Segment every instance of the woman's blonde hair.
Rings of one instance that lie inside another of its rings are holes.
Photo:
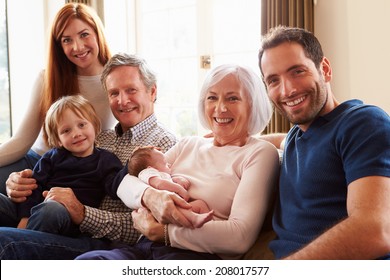
[[[40,107],[40,115],[42,120],[51,105],[62,96],[78,94],[80,92],[77,75],[77,67],[66,57],[61,44],[61,38],[64,31],[72,19],[78,19],[88,24],[96,33],[99,50],[98,58],[103,67],[111,56],[111,54],[104,33],[103,25],[100,19],[94,10],[86,5],[77,3],[68,3],[58,12],[53,22],[49,39],[48,55],[45,73],[44,89],[42,95]]]
[[[75,113],[78,116],[88,120],[93,125],[96,135],[100,134],[101,128],[101,123],[99,117],[98,117],[94,108],[90,102],[80,95],[74,95],[72,96],[66,96],[62,97],[51,105],[46,115],[44,125],[44,138],[49,147],[60,147],[60,141],[58,131],[58,126],[59,122],[63,116],[64,111],[68,109]]]

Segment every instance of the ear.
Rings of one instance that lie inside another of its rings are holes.
[[[332,79],[332,69],[329,60],[325,57],[323,57],[321,64],[321,72],[324,78],[325,82],[330,82]]]
[[[157,98],[157,86],[156,84],[154,85],[150,88],[151,96],[152,103],[153,102],[155,102]]]

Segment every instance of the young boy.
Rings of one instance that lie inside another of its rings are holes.
[[[67,209],[60,203],[50,199],[43,200],[51,188],[61,187],[66,188],[71,188],[78,200],[83,204],[94,207],[98,207],[105,194],[109,192],[112,183],[118,171],[123,167],[119,159],[110,152],[96,147],[95,138],[100,131],[100,122],[93,107],[86,99],[79,95],[62,97],[51,106],[46,115],[44,127],[44,136],[48,144],[52,149],[43,155],[34,168],[33,175],[37,182],[38,187],[24,203],[17,204],[15,208],[20,219],[18,227],[72,236],[77,236],[80,232],[78,226],[72,223]]]

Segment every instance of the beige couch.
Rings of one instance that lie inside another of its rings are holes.
[[[269,242],[274,239],[276,235],[272,228],[272,217],[274,206],[275,197],[271,203],[267,212],[263,226],[256,241],[248,251],[242,258],[246,260],[271,260],[276,259],[268,246]]]

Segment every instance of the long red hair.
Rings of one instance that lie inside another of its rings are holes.
[[[79,86],[77,76],[77,70],[76,65],[69,61],[65,54],[61,45],[61,38],[65,29],[69,23],[71,19],[79,19],[85,22],[92,27],[96,34],[99,48],[98,60],[104,66],[111,56],[111,53],[106,40],[104,33],[103,25],[100,19],[94,10],[86,5],[78,3],[68,3],[59,11],[54,19],[51,30],[49,41],[47,64],[45,72],[44,85],[40,107],[40,115],[42,120],[44,120],[46,113],[51,105],[62,96],[79,94]]]

